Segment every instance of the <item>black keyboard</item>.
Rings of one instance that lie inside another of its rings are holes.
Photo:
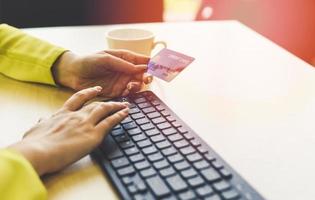
[[[153,199],[179,199],[236,200],[240,199],[259,200],[264,198],[259,194],[241,177],[191,129],[154,94],[150,91],[146,91],[129,96],[111,100],[114,101],[126,101],[131,104],[130,109],[129,116],[116,126],[112,130],[97,149],[92,152],[92,156],[98,163],[111,180],[122,199],[148,200]]]

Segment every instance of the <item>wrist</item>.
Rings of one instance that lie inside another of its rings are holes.
[[[62,86],[74,89],[74,83],[75,81],[74,78],[73,68],[77,55],[69,51],[66,51],[60,56],[59,57],[53,65],[51,70],[52,72],[53,77],[56,84]]]
[[[8,147],[8,149],[11,149],[21,154],[25,159],[29,161],[29,162],[33,167],[37,174],[40,176],[46,173],[45,164],[44,166],[43,160],[46,160],[41,157],[44,156],[43,152],[39,146],[34,146],[34,145],[22,142],[19,142]]]

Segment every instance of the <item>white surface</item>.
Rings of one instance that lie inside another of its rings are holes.
[[[106,48],[105,33],[112,28],[129,27],[150,29],[156,34],[158,39],[165,40],[170,48],[187,54],[196,58],[195,62],[181,73],[174,81],[169,84],[156,79],[150,88],[158,95],[238,172],[264,196],[268,199],[276,200],[280,199],[291,200],[314,199],[315,193],[313,181],[315,177],[315,130],[314,120],[315,110],[315,73],[313,68],[281,48],[236,21],[215,22],[152,24],[56,28],[27,29],[27,32],[73,50],[79,53],[90,53]],[[0,76],[0,102],[1,108],[0,119],[3,127],[0,142],[2,146],[17,140],[40,116],[49,114],[60,106],[70,93],[49,87],[22,83]],[[99,168],[86,157],[61,173],[44,179],[51,199],[90,199],[117,198],[110,185],[103,177]]]

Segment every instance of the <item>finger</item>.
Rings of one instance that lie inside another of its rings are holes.
[[[128,83],[130,82],[132,77],[124,75],[121,75],[114,85],[111,92],[111,97],[116,97],[121,95],[123,91],[127,88]]]
[[[138,82],[130,82],[127,87],[127,88],[129,91],[129,93],[134,93],[140,91],[142,86],[142,83]]]
[[[153,76],[149,75],[144,75],[143,77],[143,81],[145,84],[149,84],[152,83],[153,79]]]
[[[111,114],[121,110],[127,108],[129,104],[125,102],[124,103],[118,102],[98,102],[98,104],[97,104],[89,115],[88,120],[92,122],[93,124],[97,124],[99,122],[104,118]]]
[[[147,66],[145,65],[136,65],[121,58],[109,54],[105,56],[104,55],[101,59],[101,62],[104,63],[108,69],[124,73],[131,74],[143,72],[147,70]]]
[[[68,110],[73,111],[80,109],[84,104],[95,97],[99,95],[103,87],[97,86],[96,87],[88,88],[80,91],[71,96],[65,103],[63,107]]]
[[[106,50],[105,52],[112,55],[120,58],[132,63],[136,65],[145,64],[149,63],[150,57],[140,54],[135,53],[130,51],[122,50]]]
[[[108,131],[105,131],[113,128],[111,127],[113,127],[119,123],[128,116],[129,108],[125,108],[125,109],[119,111],[111,115],[105,119],[104,118],[101,122],[100,121],[96,127],[99,131],[102,134],[104,134]]]
[[[125,89],[122,94],[121,96],[126,96],[130,93],[128,89]]]

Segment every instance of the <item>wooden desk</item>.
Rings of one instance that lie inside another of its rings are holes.
[[[313,68],[291,54],[236,21],[213,21],[213,22],[154,24],[53,28],[26,29],[29,33],[80,53],[91,53],[106,48],[105,34],[109,29],[128,26],[145,28],[154,31],[160,39],[167,41],[169,47],[195,57],[196,61],[186,69],[171,83],[166,83],[156,79],[150,88],[158,95],[252,185],[268,199],[297,199],[314,199],[315,193],[313,181],[315,177],[315,125],[314,121],[315,109],[315,72]],[[19,82],[0,76],[0,115],[2,130],[0,145],[5,146],[19,139],[25,131],[42,116],[47,116],[62,105],[71,92],[47,86]],[[44,179],[50,199],[116,199],[117,197],[109,182],[98,167],[90,161],[88,156],[59,173]]]

